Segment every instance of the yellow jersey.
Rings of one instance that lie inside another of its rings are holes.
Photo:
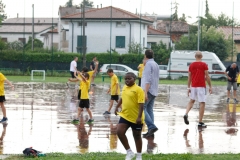
[[[124,86],[122,90],[122,108],[121,112],[118,113],[120,116],[128,121],[136,124],[136,121],[138,117],[139,109],[139,104],[143,104],[145,101],[145,97],[144,92],[142,88],[135,84],[134,85],[129,87],[130,86],[124,85]],[[144,123],[144,111],[142,114],[142,123]]]
[[[90,81],[88,80],[84,81],[81,81],[81,95],[80,99],[89,99],[89,94],[88,93]]]
[[[6,79],[6,78],[1,72],[0,75],[0,96],[4,96],[5,95],[4,88],[4,82]]]
[[[111,95],[119,95],[120,94],[120,90],[118,78],[114,73],[113,76],[111,78]],[[116,93],[116,87],[118,87],[117,94]]]
[[[138,77],[141,78],[142,78],[142,74],[144,69],[144,64],[139,64],[138,68],[139,66],[140,68],[139,69],[139,73]]]

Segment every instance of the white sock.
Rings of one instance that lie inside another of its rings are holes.
[[[126,149],[127,153],[132,152],[133,151],[129,148],[127,151]]]
[[[142,157],[142,153],[137,153],[137,157]]]

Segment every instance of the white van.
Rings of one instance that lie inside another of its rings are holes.
[[[188,76],[188,72],[189,66],[191,63],[195,61],[195,51],[176,50],[172,52],[171,53],[168,65],[168,71],[170,75],[177,75]],[[210,52],[206,51],[201,51],[203,55],[202,61],[206,63],[208,65],[209,73],[211,79],[219,79],[226,80],[226,76],[224,72],[225,72],[226,68],[215,53]]]

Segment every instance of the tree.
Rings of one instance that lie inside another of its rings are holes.
[[[180,21],[185,22],[186,22],[186,17],[184,13],[183,12],[182,17],[179,18]]]
[[[175,8],[174,6],[175,11],[172,16],[172,20],[174,21],[178,21],[178,5],[180,5],[176,2],[174,2],[175,6]]]
[[[65,7],[73,7],[73,0],[68,0],[70,1],[66,2]]]
[[[33,44],[35,49],[43,48],[43,44],[44,46],[43,42],[38,39],[34,39],[34,44]],[[26,43],[25,48],[26,50],[30,50],[32,47],[32,37],[29,37],[27,44]]]
[[[224,34],[216,30],[216,28],[212,26],[209,29],[206,25],[202,26],[202,36],[200,46],[200,50],[204,51],[208,51],[216,53],[220,60],[225,60],[232,51],[232,40],[230,39],[225,39],[225,38]],[[190,36],[189,37],[183,36],[180,39],[175,45],[176,50],[196,50],[197,48],[197,34],[190,34]]]
[[[162,64],[168,64],[168,60],[170,56],[170,54],[172,50],[171,48],[167,48],[167,46],[168,45],[164,44],[161,40],[160,43],[155,45],[154,44],[151,46],[151,50],[152,49],[154,53],[154,58],[156,62],[157,60],[157,63]]]
[[[206,17],[210,14],[209,13],[208,0],[206,0],[206,6],[205,15]]]
[[[2,0],[0,0],[0,23],[6,19],[7,17],[5,13],[4,12],[4,8],[7,7],[3,4]]]
[[[82,6],[83,6],[83,4],[86,6],[88,6],[92,8],[94,7],[93,2],[89,0],[83,0],[81,4],[79,5]]]

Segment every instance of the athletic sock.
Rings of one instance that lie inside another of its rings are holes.
[[[126,149],[127,153],[132,152],[133,151],[129,148],[127,151]]]
[[[137,153],[137,157],[142,157],[142,153]]]

